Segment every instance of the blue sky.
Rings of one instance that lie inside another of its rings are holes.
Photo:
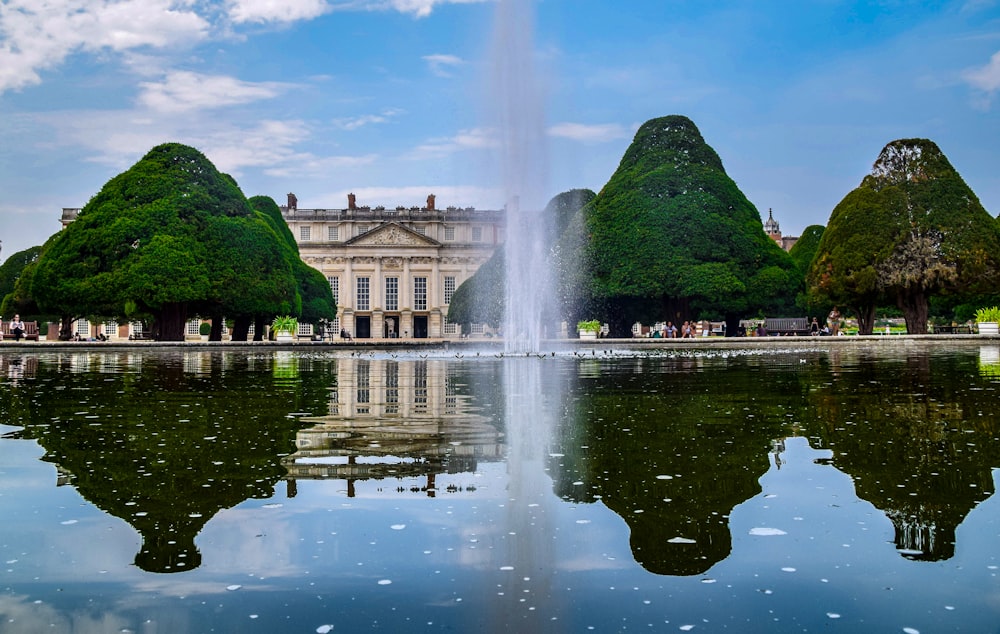
[[[58,230],[61,207],[82,206],[107,182],[160,142],[177,141],[199,148],[219,169],[233,175],[247,195],[267,194],[280,203],[293,191],[302,207],[344,208],[348,191],[366,205],[419,205],[433,192],[439,206],[498,208],[505,202],[498,174],[497,134],[490,122],[489,59],[496,1],[464,0],[1,0],[0,10],[0,259],[39,243]],[[825,224],[833,207],[865,177],[886,142],[920,136],[936,141],[993,216],[1000,212],[1000,6],[993,0],[919,2],[822,0],[780,2],[660,0],[540,0],[533,5],[534,72],[542,91],[542,156],[546,196],[580,186],[599,190],[615,170],[638,125],[651,118],[677,113],[690,117],[722,159],[728,173],[765,217],[771,207],[785,234],[796,235],[809,224]]]

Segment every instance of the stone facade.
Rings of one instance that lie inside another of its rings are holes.
[[[773,211],[769,208],[769,213],[768,220],[764,222],[764,229],[765,233],[787,252],[791,249],[798,240],[798,236],[783,236],[780,229],[779,223],[773,219]]]
[[[450,207],[439,211],[431,194],[423,207],[359,207],[353,194],[349,195],[347,209],[300,209],[295,194],[289,194],[287,204],[281,207],[282,214],[296,240],[302,259],[325,275],[330,282],[338,307],[337,320],[332,327],[335,337],[342,332],[354,338],[435,338],[459,335],[457,326],[447,323],[447,313],[452,293],[482,265],[503,241],[505,213],[501,210],[480,210]]]

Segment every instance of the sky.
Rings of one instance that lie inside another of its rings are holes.
[[[497,209],[504,201],[491,76],[496,0],[0,0],[0,260],[44,241],[59,230],[62,207],[82,207],[107,182],[162,142],[180,142],[201,150],[217,168],[234,176],[246,196],[265,194],[282,204],[295,192],[300,208],[344,208],[352,192],[360,205],[421,206],[433,192],[438,205]],[[798,235],[808,225],[826,224],[834,206],[862,181],[886,143],[900,138],[927,138],[935,141],[993,216],[1000,212],[1000,0],[908,1],[777,0],[696,2],[689,0],[521,0],[534,14],[518,35],[538,95],[538,138],[531,163],[549,197],[572,188],[600,189],[611,176],[641,123],[671,113],[689,116],[721,158],[727,172],[766,220],[770,208],[785,235]]]

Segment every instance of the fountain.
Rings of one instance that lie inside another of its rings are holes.
[[[544,214],[545,177],[544,109],[542,91],[534,71],[533,12],[530,0],[502,0],[497,4],[492,56],[492,98],[494,123],[500,134],[502,184],[506,202],[507,224],[504,251],[506,270],[505,307],[503,330],[506,352],[538,352],[543,336],[542,317],[548,313],[546,303],[551,296],[551,278],[546,260],[548,246],[553,237],[550,230],[551,220]]]

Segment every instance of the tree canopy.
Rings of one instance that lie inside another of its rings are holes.
[[[255,213],[233,179],[219,172],[198,150],[174,142],[153,147],[138,163],[110,180],[81,210],[77,219],[45,244],[35,270],[30,293],[43,311],[63,316],[65,326],[69,317],[94,315],[117,319],[151,319],[154,337],[161,340],[183,340],[186,319],[197,315],[216,318],[264,314],[299,314],[301,302],[287,249],[273,226]]]
[[[881,303],[895,303],[903,312],[909,334],[926,333],[930,298],[939,295],[972,295],[995,290],[1000,273],[1000,231],[997,224],[935,143],[926,139],[900,139],[885,145],[868,176],[834,208],[807,276],[811,297],[851,307],[858,316],[860,334],[872,333],[875,307]]]
[[[718,155],[704,140],[691,119],[676,115],[649,120],[640,128],[611,179],[583,212],[583,222],[574,228],[572,222],[559,247],[568,255],[583,244],[581,271],[570,294],[582,297],[584,310],[611,324],[612,335],[626,336],[632,322],[703,317],[724,317],[731,322],[752,311],[789,311],[802,279],[790,257],[764,233],[760,215],[727,174]]]
[[[43,247],[35,246],[11,255],[0,267],[0,315],[20,313],[22,319],[29,320],[40,316],[36,303],[26,293],[28,282],[33,274],[34,266]]]

